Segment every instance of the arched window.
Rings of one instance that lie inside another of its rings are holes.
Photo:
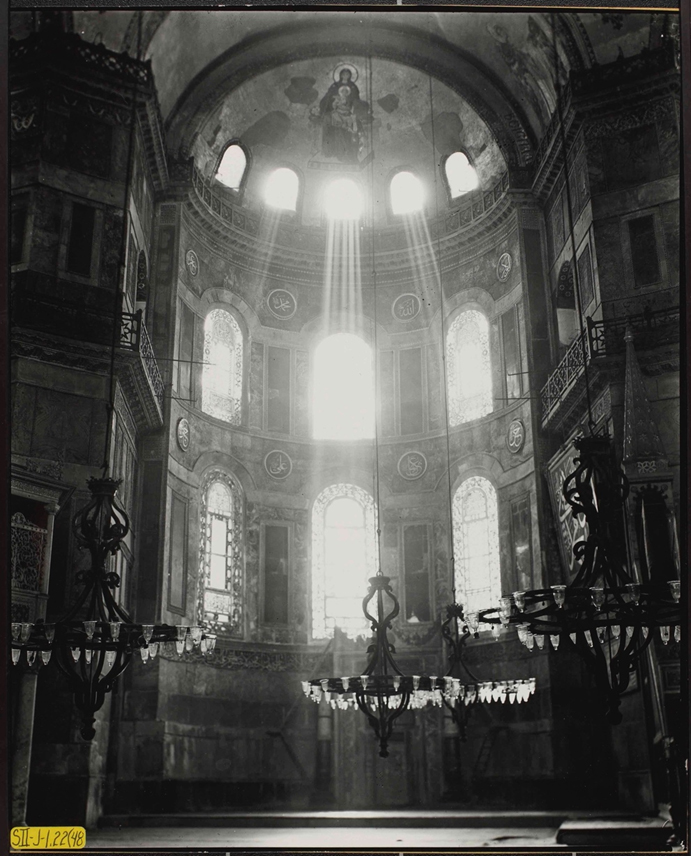
[[[136,299],[136,303],[145,303],[148,298],[148,272],[146,255],[143,249],[139,253],[137,264]]]
[[[242,377],[243,373],[243,339],[238,323],[230,312],[222,309],[213,309],[206,317],[204,328],[204,363],[202,375],[202,410],[215,417],[236,425],[241,422]]]
[[[362,602],[368,590],[368,579],[376,573],[376,538],[375,509],[372,497],[364,490],[351,484],[334,484],[323,490],[314,503],[312,518],[312,634],[314,638],[332,637],[335,625],[351,637],[368,632],[368,624],[362,612]]]
[[[232,143],[225,149],[218,167],[215,177],[219,182],[232,189],[237,190],[240,188],[247,166],[247,156],[245,151],[242,146],[236,143]]]
[[[560,270],[558,278],[556,300],[556,309],[559,340],[560,345],[567,346],[575,339],[578,333],[578,321],[575,298],[574,279],[573,267],[570,261],[565,261]]]
[[[354,440],[374,437],[374,382],[371,347],[358,336],[348,333],[338,333],[325,338],[315,350],[313,366],[313,435],[315,439]]]
[[[473,476],[464,480],[456,491],[453,500],[453,540],[456,594],[466,613],[496,606],[501,596],[501,582],[499,552],[499,534],[496,490],[486,478]]]
[[[444,170],[448,188],[451,198],[454,199],[464,194],[477,188],[479,183],[476,171],[469,161],[467,156],[462,151],[457,151],[448,156],[444,164]]]
[[[489,342],[489,325],[485,316],[477,310],[468,310],[459,314],[449,328],[446,347],[449,416],[450,425],[455,426],[482,417],[492,411],[492,384]]]
[[[231,477],[221,471],[213,471],[205,479],[202,492],[201,512],[200,587],[200,623],[206,628],[236,635],[242,635],[243,602],[242,499],[240,490]]]
[[[292,211],[296,211],[299,189],[299,178],[293,169],[282,167],[273,171],[269,177],[265,189],[265,200],[268,206],[278,209]]]
[[[410,171],[399,171],[393,177],[390,184],[390,196],[392,213],[396,215],[411,213],[422,210],[424,203],[424,189],[421,181]]]

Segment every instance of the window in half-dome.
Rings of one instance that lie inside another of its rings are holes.
[[[396,173],[390,181],[390,192],[391,210],[394,215],[409,214],[422,210],[424,203],[424,190],[422,182],[413,172],[403,170]]]
[[[466,193],[476,189],[479,183],[477,173],[475,169],[470,162],[466,154],[460,151],[456,151],[447,157],[444,163],[444,171],[448,189],[451,199],[455,199]]]
[[[287,167],[278,167],[269,176],[265,188],[264,197],[267,205],[276,209],[290,211],[296,211],[299,191],[299,180],[295,171]]]
[[[224,185],[234,190],[239,190],[247,168],[247,156],[245,151],[242,146],[237,143],[232,143],[225,149],[216,172],[215,178]]]

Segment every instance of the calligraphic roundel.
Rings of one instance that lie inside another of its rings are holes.
[[[266,300],[268,308],[272,315],[281,320],[287,320],[291,318],[295,315],[297,308],[297,302],[292,293],[284,289],[275,289],[269,293]]]
[[[420,300],[416,294],[410,293],[406,293],[398,296],[392,304],[392,314],[395,319],[403,322],[412,320],[419,314],[421,307]]]
[[[273,450],[265,456],[264,463],[265,470],[271,478],[278,480],[282,480],[288,477],[292,471],[292,461],[288,454],[280,450]]]

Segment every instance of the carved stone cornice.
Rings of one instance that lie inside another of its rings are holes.
[[[194,187],[189,193],[184,206],[185,224],[198,241],[220,256],[231,259],[235,265],[249,272],[279,278],[284,282],[323,287],[326,229],[295,225],[281,226],[273,236],[271,243],[263,238],[261,220],[231,204],[194,170]],[[505,226],[514,214],[514,200],[510,193],[508,173],[493,189],[473,196],[464,206],[430,222],[429,231],[434,250],[430,255],[429,275],[434,276],[436,263],[443,271],[458,266],[461,246],[465,258]],[[405,234],[399,227],[363,230],[360,240],[363,285],[372,284],[372,240],[375,247],[376,283],[380,285],[408,282],[415,276],[419,277],[421,270],[412,271]]]
[[[533,188],[536,195],[543,199],[550,193],[564,165],[564,137],[569,154],[578,133],[582,127],[586,141],[607,136],[654,121],[675,111],[681,88],[680,76],[675,64],[673,49],[669,45],[653,51],[645,51],[632,57],[573,73],[567,85],[560,93],[561,109],[556,111],[537,149],[535,178]],[[563,139],[560,125],[560,114],[563,118]]]
[[[11,347],[12,358],[20,357],[105,375],[110,369],[110,357],[107,349],[103,346],[77,342],[46,333],[15,327],[12,332]]]
[[[13,96],[13,133],[26,133],[31,127],[28,117],[31,112],[27,106],[28,93],[43,90],[41,100],[84,112],[109,123],[129,127],[132,120],[132,100],[136,92],[138,124],[142,137],[145,156],[156,192],[162,192],[168,184],[167,155],[163,125],[153,80],[150,61],[142,62],[85,41],[75,34],[54,33],[47,37],[42,33],[36,33],[19,42],[11,41],[10,50]]]

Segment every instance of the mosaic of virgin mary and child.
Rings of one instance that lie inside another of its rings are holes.
[[[310,120],[321,125],[321,156],[335,159],[341,163],[357,163],[364,146],[363,124],[369,116],[368,104],[360,99],[359,89],[355,83],[357,73],[352,66],[344,65],[337,67],[334,76],[335,80],[321,100],[318,108],[314,108],[310,114]]]

